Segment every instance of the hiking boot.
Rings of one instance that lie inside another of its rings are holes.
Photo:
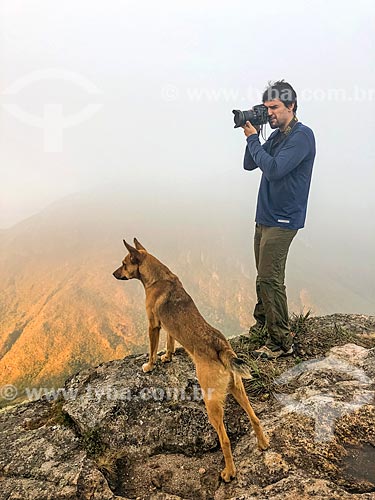
[[[288,351],[284,351],[284,350],[280,348],[276,350],[272,350],[268,347],[265,345],[260,348],[256,350],[252,351],[252,355],[257,359],[272,360],[282,357],[292,355],[294,351],[294,346],[292,345],[289,349]]]

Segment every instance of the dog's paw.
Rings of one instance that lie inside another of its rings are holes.
[[[154,369],[155,365],[151,363],[146,363],[142,365],[142,368],[143,372],[147,373],[148,372],[152,371]]]
[[[172,355],[170,354],[166,354],[166,353],[162,355],[161,358],[160,357],[162,363],[166,363],[172,361]]]
[[[221,473],[220,475],[222,480],[227,483],[228,482],[229,482],[236,477],[236,469],[234,468],[229,468],[231,469],[225,468],[224,468]]]
[[[268,449],[269,447],[269,440],[264,435],[263,439],[259,440],[258,441],[258,448],[260,451],[264,451]]]

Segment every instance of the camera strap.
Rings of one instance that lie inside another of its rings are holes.
[[[279,129],[279,132],[273,140],[272,138],[270,149],[271,154],[274,150],[276,148],[286,139],[298,121],[298,117],[294,116],[286,128],[282,133]]]

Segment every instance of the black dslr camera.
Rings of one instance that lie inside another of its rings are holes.
[[[251,121],[249,122],[254,126],[263,125],[268,123],[268,108],[263,104],[259,104],[261,105],[256,105],[250,110],[245,111],[235,110],[232,111],[234,115],[234,121],[235,125],[234,128],[243,127],[247,121]]]

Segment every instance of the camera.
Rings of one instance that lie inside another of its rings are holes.
[[[235,128],[241,127],[245,125],[246,121],[249,121],[253,126],[262,125],[268,123],[268,108],[263,104],[256,105],[250,110],[243,111],[237,110],[232,110],[234,117]]]

